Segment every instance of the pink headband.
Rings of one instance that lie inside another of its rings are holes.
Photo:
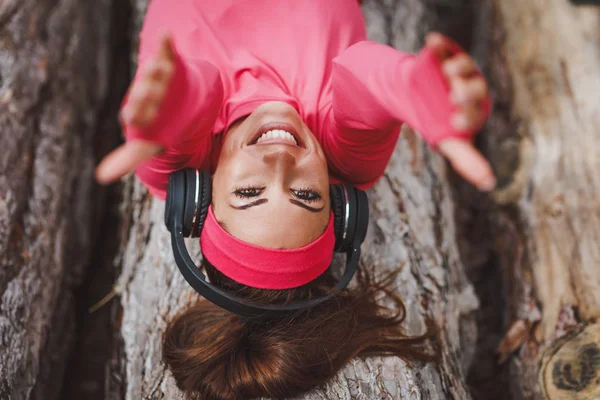
[[[335,241],[335,237],[333,225],[333,213],[331,213],[327,229],[318,239],[304,247],[296,249],[272,249],[252,245],[234,237],[224,230],[218,223],[210,206],[201,234],[200,243],[204,257],[222,273],[235,281],[251,287],[266,289],[286,289],[301,286],[313,280],[323,273],[331,264],[333,256]]]

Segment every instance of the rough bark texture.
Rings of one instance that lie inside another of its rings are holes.
[[[306,399],[468,399],[466,371],[476,399],[598,399],[600,395],[600,299],[600,236],[599,176],[600,10],[590,6],[576,7],[566,1],[483,0],[476,10],[463,0],[366,0],[363,5],[370,38],[409,51],[420,48],[424,33],[434,28],[448,33],[476,52],[495,94],[495,108],[479,144],[496,169],[501,187],[489,198],[456,180],[458,207],[455,211],[443,161],[429,151],[412,131],[405,129],[386,174],[370,193],[372,222],[364,247],[363,266],[379,273],[402,267],[395,284],[407,306],[406,330],[414,335],[424,332],[424,315],[433,316],[440,330],[441,363],[409,365],[394,357],[351,361],[332,381],[301,398]],[[59,398],[66,360],[73,347],[76,315],[75,292],[85,276],[85,265],[102,266],[114,251],[110,241],[93,248],[98,232],[110,232],[120,242],[119,277],[115,288],[120,300],[81,323],[83,355],[72,356],[70,378],[97,386],[81,385],[62,392],[62,397],[83,398],[98,394],[98,368],[104,361],[92,334],[107,335],[106,319],[113,318],[112,349],[112,360],[107,367],[105,397],[116,399],[174,399],[183,398],[161,362],[161,336],[170,318],[196,298],[176,270],[162,216],[165,204],[152,198],[133,178],[124,182],[120,232],[112,225],[99,229],[105,196],[92,186],[91,171],[97,157],[112,145],[116,122],[112,119],[123,90],[123,81],[114,84],[128,64],[116,55],[126,48],[131,5],[138,31],[147,1],[135,0],[129,5],[111,0],[80,2],[72,0],[0,0],[0,348],[0,399]],[[79,310],[98,299],[107,290],[96,286]],[[92,347],[97,355],[95,372],[88,372]],[[196,242],[187,243],[198,261],[201,256]],[[502,366],[492,353],[498,346]],[[477,338],[474,314],[481,332]],[[461,258],[456,247],[460,236]]]
[[[424,315],[433,315],[439,327],[443,358],[439,365],[427,364],[410,367],[399,358],[373,358],[366,360],[353,360],[330,382],[306,395],[303,399],[428,399],[469,399],[463,372],[471,364],[476,333],[472,314],[478,304],[473,288],[468,282],[458,256],[450,190],[444,177],[445,165],[440,158],[432,154],[413,132],[405,130],[386,174],[369,194],[371,202],[371,222],[363,253],[364,267],[374,266],[376,274],[402,267],[395,284],[408,309],[407,331],[412,334],[424,333]],[[116,286],[123,312],[120,326],[121,346],[115,350],[115,359],[109,383],[110,398],[145,399],[177,399],[182,397],[172,378],[161,363],[161,336],[170,318],[196,297],[178,272],[172,256],[168,233],[163,224],[164,203],[151,198],[139,183],[129,180],[124,191],[124,222],[121,258],[121,273]],[[412,1],[365,1],[364,8],[371,38],[410,51],[418,49],[422,43],[423,34],[438,24],[442,17],[458,26],[472,10],[461,2],[426,2]],[[135,7],[140,21],[147,1],[140,0]],[[187,242],[197,260],[200,256],[197,243]]]
[[[509,391],[501,398],[524,399],[596,399],[600,390],[598,364],[600,338],[593,323],[600,313],[600,253],[599,154],[598,147],[600,119],[600,13],[597,7],[577,6],[565,1],[486,0],[483,4],[476,47],[495,92],[495,110],[480,141],[486,155],[493,161],[501,186],[490,200],[465,187],[461,189],[458,217],[466,238],[463,249],[468,268],[483,279],[497,278],[495,286],[486,293],[481,290],[483,304],[496,304],[496,310],[505,309],[498,319],[507,333],[499,346],[500,362],[510,357],[506,368],[487,366],[487,370],[472,371],[474,379],[491,385],[492,369],[500,373],[500,385],[509,381]],[[582,335],[576,334],[589,324]]]
[[[108,86],[106,71],[109,6],[109,0],[101,0],[91,3],[72,0],[10,0],[0,2],[0,290],[0,399],[53,399],[58,397],[61,387],[65,361],[74,339],[74,292],[82,278],[94,237],[91,228],[95,206],[91,172],[94,165],[94,136],[97,125],[97,116]]]

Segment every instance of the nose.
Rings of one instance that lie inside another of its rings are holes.
[[[291,152],[287,149],[275,149],[263,155],[263,160],[266,164],[274,166],[285,167],[292,166],[296,164],[296,156]]]

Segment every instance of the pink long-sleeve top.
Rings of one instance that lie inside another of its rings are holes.
[[[449,88],[435,55],[427,48],[416,55],[406,54],[385,45],[367,41],[363,17],[357,0],[151,0],[141,34],[137,80],[146,61],[158,54],[159,37],[167,32],[172,35],[177,52],[176,67],[172,82],[154,124],[141,130],[128,125],[124,127],[127,140],[144,139],[160,143],[166,151],[137,168],[136,174],[153,194],[164,199],[169,173],[188,166],[214,172],[219,156],[223,133],[238,118],[248,115],[261,104],[268,101],[283,101],[294,107],[320,142],[328,160],[331,182],[342,181],[367,189],[382,176],[394,149],[403,122],[420,132],[426,141],[433,146],[446,137],[469,137],[473,132],[455,131],[450,124],[453,107],[449,100]]]

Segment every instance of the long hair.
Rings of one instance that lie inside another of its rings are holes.
[[[235,400],[265,397],[274,398],[294,397],[324,383],[335,375],[344,364],[354,357],[393,355],[402,357],[407,360],[432,360],[437,356],[429,350],[425,340],[434,332],[432,323],[428,323],[428,331],[424,336],[407,337],[399,326],[405,317],[405,309],[401,300],[388,287],[395,273],[376,283],[369,274],[359,269],[357,287],[338,292],[334,299],[313,309],[275,320],[248,320],[220,308],[203,299],[180,314],[170,323],[164,336],[163,359],[170,369],[179,387],[190,399],[215,400]],[[312,298],[331,292],[334,281],[329,271],[307,285],[287,290],[269,290],[247,287],[229,279],[204,260],[204,268],[211,281],[219,287],[256,302],[273,303]],[[394,311],[382,306],[375,300],[382,295],[388,296],[396,303]]]

